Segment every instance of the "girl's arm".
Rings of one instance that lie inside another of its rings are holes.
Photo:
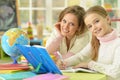
[[[91,58],[90,54],[91,55],[90,51],[91,53],[91,46],[90,42],[87,46],[78,53],[69,58],[65,59],[65,63],[67,63],[66,67],[67,66],[74,66],[80,63],[81,62],[85,61],[89,61]]]
[[[91,69],[99,72],[107,75],[112,77],[114,79],[118,80],[120,77],[120,47],[118,47],[115,52],[114,59],[113,57],[113,62],[111,64],[107,64],[99,63],[94,61],[90,61],[88,65],[89,68]],[[109,54],[108,53],[108,55],[109,55]]]

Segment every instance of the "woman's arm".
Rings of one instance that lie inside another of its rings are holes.
[[[58,22],[56,23],[54,28],[55,28],[49,39],[48,39],[46,43],[46,47],[47,51],[51,54],[55,54],[53,53],[55,52],[60,48],[60,44],[63,38],[63,37],[61,33],[60,26],[61,28],[60,23],[61,22]]]
[[[49,38],[46,43],[46,47],[47,51],[51,54],[54,54],[54,52],[58,51],[60,46],[61,40],[62,42],[62,37],[57,36],[55,32],[53,32]]]

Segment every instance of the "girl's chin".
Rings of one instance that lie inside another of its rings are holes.
[[[95,35],[98,37],[103,37],[103,35]]]

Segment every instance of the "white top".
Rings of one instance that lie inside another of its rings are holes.
[[[117,37],[117,38],[113,40],[108,42],[100,43],[100,45],[98,59],[97,61],[93,61],[91,60],[88,65],[90,69],[97,71],[104,74],[108,75],[107,80],[120,80],[120,38]],[[90,60],[91,44],[89,43],[82,51],[71,57],[65,60],[65,61],[70,64],[67,65],[73,66],[71,65],[75,65],[83,61],[85,61]]]
[[[69,49],[67,49],[66,40],[66,38],[59,38],[57,34],[58,33],[54,31],[51,35],[49,39],[48,39],[46,43],[46,47],[49,53],[53,53],[57,51],[58,51],[63,55],[61,56],[65,59],[72,56],[82,50],[89,42],[91,38],[91,35],[89,31],[88,31],[84,33],[79,35],[75,35],[72,39],[70,43],[70,45]]]

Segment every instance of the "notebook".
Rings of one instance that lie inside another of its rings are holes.
[[[43,73],[41,74],[46,73],[61,74],[62,74],[62,73],[56,65],[50,56],[45,48],[41,46],[33,45],[35,46],[25,45],[16,45],[19,51],[20,49],[21,53],[28,61],[33,67],[35,72],[38,73]]]

